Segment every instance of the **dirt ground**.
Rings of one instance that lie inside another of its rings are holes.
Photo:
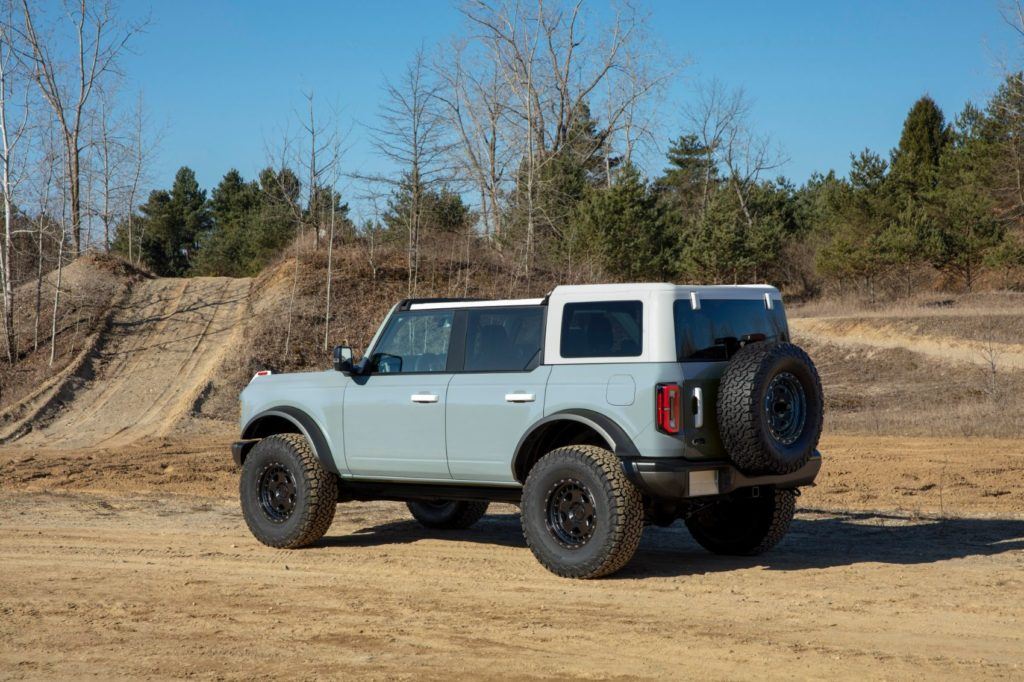
[[[828,437],[822,446],[827,458],[821,485],[804,493],[793,529],[779,547],[758,559],[712,557],[696,545],[682,526],[648,529],[634,562],[612,579],[579,583],[558,578],[541,569],[525,546],[514,506],[500,505],[468,532],[441,533],[420,528],[398,503],[341,504],[332,529],[318,546],[298,551],[271,550],[256,543],[244,525],[235,496],[236,477],[224,445],[231,433],[222,425],[210,425],[207,435],[112,450],[49,451],[18,443],[0,449],[0,485],[6,502],[0,509],[0,677],[28,679],[89,676],[242,678],[355,676],[382,679],[710,677],[833,678],[979,677],[1020,679],[1024,674],[1024,455],[1018,441]]]
[[[921,437],[827,432],[820,447],[826,459],[816,487],[805,490],[792,531],[774,551],[754,559],[716,557],[696,546],[682,525],[647,529],[638,555],[624,570],[609,579],[581,582],[556,578],[537,563],[523,541],[516,507],[498,504],[473,530],[444,533],[420,528],[399,503],[342,504],[328,536],[311,548],[294,551],[271,550],[256,543],[242,521],[228,445],[235,435],[233,424],[206,417],[210,389],[237,343],[253,294],[248,279],[141,280],[117,308],[88,358],[68,379],[58,376],[0,419],[0,521],[0,679],[31,679],[91,677],[257,679],[277,677],[401,679],[564,678],[991,678],[1024,679],[1024,438],[975,437],[961,429],[928,428]],[[914,424],[937,425],[975,414],[951,409],[948,373],[959,372],[973,383],[979,349],[961,333],[920,344],[920,336],[945,330],[929,320],[876,333],[859,323],[802,321],[794,327],[821,347],[826,388],[847,396],[882,383],[838,352],[913,353],[914,372],[883,377],[918,389],[882,397]],[[990,435],[1020,434],[994,391],[991,396],[966,396],[981,420],[996,412],[1008,426]],[[1009,363],[999,369],[1012,400],[1020,369]],[[1024,349],[1000,339],[999,357],[1024,357]],[[918,335],[909,349],[889,347],[896,333]],[[933,390],[924,378],[942,378]]]

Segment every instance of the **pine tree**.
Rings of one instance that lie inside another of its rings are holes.
[[[950,132],[940,108],[928,95],[922,97],[912,106],[905,120],[898,146],[892,152],[890,179],[897,184],[899,190],[912,200],[918,198],[922,193],[934,188],[937,182],[940,161],[943,153],[950,141]]]
[[[231,168],[211,194],[210,208],[212,227],[202,241],[198,256],[193,266],[193,273],[198,274],[234,276],[249,275],[264,264],[256,258],[258,251],[256,241],[259,212],[264,200],[256,182],[246,182],[237,170]]]
[[[178,170],[171,191],[156,190],[151,193],[148,201],[140,208],[145,221],[142,251],[145,263],[157,274],[163,276],[180,276],[187,273],[198,250],[200,242],[212,225],[205,191],[199,187],[193,171],[185,166]]]
[[[592,192],[587,200],[581,204],[573,220],[576,230],[581,237],[595,247],[607,272],[617,278],[629,281],[662,280],[669,276],[669,268],[672,261],[671,244],[657,198],[648,188],[635,167],[627,164],[618,171],[615,183],[610,189]]]
[[[972,289],[983,264],[1000,245],[1005,237],[1005,225],[997,219],[995,202],[990,189],[992,158],[990,141],[984,135],[983,117],[977,108],[969,103],[956,121],[948,151],[943,156],[936,189],[931,196],[931,214],[924,239],[927,255],[935,267],[957,277],[968,291]]]

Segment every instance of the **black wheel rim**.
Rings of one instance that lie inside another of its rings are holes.
[[[265,468],[260,477],[258,488],[260,507],[267,518],[276,523],[282,523],[290,518],[296,506],[296,486],[294,476],[284,465],[277,463],[272,463]]]
[[[561,479],[548,492],[546,505],[547,509],[546,522],[549,531],[558,543],[569,549],[577,549],[585,545],[593,535],[596,527],[596,510],[593,496],[585,485],[575,479]]]
[[[784,445],[790,445],[800,437],[803,431],[807,412],[807,400],[802,384],[795,376],[786,371],[775,376],[769,384],[764,400],[764,408],[769,431],[773,439]]]

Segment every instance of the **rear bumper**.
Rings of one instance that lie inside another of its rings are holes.
[[[816,450],[807,463],[791,474],[747,476],[727,462],[703,462],[679,459],[643,458],[622,458],[622,465],[627,477],[645,494],[658,499],[677,501],[684,499],[727,494],[739,489],[766,486],[790,488],[812,485],[821,468],[822,457]]]

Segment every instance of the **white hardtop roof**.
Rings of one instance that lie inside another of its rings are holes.
[[[409,306],[410,310],[448,309],[457,308],[507,307],[516,306],[533,306],[540,305],[544,302],[545,298],[533,298],[529,299],[513,299],[491,300],[467,301],[441,301],[433,302],[429,301],[414,303]]]
[[[570,294],[640,292],[669,292],[679,294],[687,294],[692,291],[700,293],[705,292],[711,293],[744,292],[754,291],[759,292],[776,292],[777,288],[764,284],[722,285],[698,285],[663,283],[617,283],[613,284],[563,285],[556,287],[551,294]]]
[[[775,287],[761,284],[727,285],[695,285],[663,283],[615,283],[611,284],[564,285],[556,286],[548,296],[561,299],[586,297],[591,295],[628,294],[636,295],[651,294],[666,294],[686,299],[695,293],[698,297],[719,298],[761,299],[767,293],[771,298],[781,300],[781,296]],[[543,304],[547,298],[514,299],[463,301],[424,301],[412,303],[408,309],[415,310],[520,306],[534,306]]]
[[[733,299],[759,299],[767,297],[773,300],[781,300],[781,295],[775,287],[763,284],[725,285],[699,285],[660,283],[620,283],[616,284],[570,285],[555,287],[550,296],[554,299],[562,300],[575,299],[606,295],[618,297],[629,295],[638,297],[659,296],[678,298]]]

